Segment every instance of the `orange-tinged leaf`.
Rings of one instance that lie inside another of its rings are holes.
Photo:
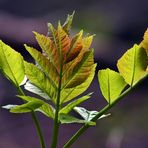
[[[48,37],[43,35],[36,32],[34,32],[36,39],[38,43],[39,44],[43,51],[45,51],[46,54],[52,63],[57,69],[58,73],[59,71],[60,60],[59,57],[58,52],[54,44],[53,45],[53,41]]]
[[[87,51],[84,55],[82,59],[74,68],[75,69],[71,69],[71,68],[67,71],[66,72],[64,76],[63,77],[64,81],[62,81],[63,83],[63,87],[70,88],[74,87],[81,84],[82,83],[86,80],[89,75],[91,71],[92,65],[94,64],[94,60],[93,56],[94,54],[93,50],[89,50],[91,51]],[[64,83],[65,81],[65,85]]]
[[[84,92],[90,85],[94,77],[95,73],[96,64],[93,64],[90,71],[90,74],[84,82],[79,85],[76,86],[72,88],[68,88],[62,89],[61,94],[61,98],[60,103],[63,103],[71,100]]]
[[[83,46],[82,41],[83,30],[80,31],[80,32],[73,37],[71,43],[70,48],[68,54],[67,52],[66,63],[67,63],[71,61],[75,58],[77,57],[81,50]]]

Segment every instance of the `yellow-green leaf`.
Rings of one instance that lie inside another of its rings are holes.
[[[28,102],[32,102],[30,101],[36,102],[40,102],[42,105],[38,108],[37,108],[33,111],[38,111],[42,113],[48,117],[50,118],[54,118],[54,109],[51,105],[47,103],[42,100],[38,99],[34,97],[26,96],[17,96],[20,98]]]
[[[90,71],[90,74],[84,82],[79,85],[72,88],[66,88],[61,91],[61,98],[60,103],[63,103],[68,101],[71,100],[84,92],[90,85],[94,77],[95,73],[96,64],[92,65],[92,67]]]
[[[46,75],[49,79],[51,83],[53,86],[54,87],[56,88],[58,84],[58,81],[59,75],[55,67],[49,60],[49,59],[40,53],[40,52],[33,48],[26,45],[25,46],[26,50],[28,51],[35,60],[40,66]]]
[[[52,85],[50,81],[46,75],[39,69],[33,64],[25,62],[24,64],[25,66],[25,72],[27,76],[27,77],[30,81],[33,84],[40,89],[50,97],[53,102],[55,102],[56,94],[56,90]]]
[[[118,73],[114,71],[109,69],[104,69],[106,70],[99,70],[98,74],[98,78],[100,86],[101,91],[104,97],[107,101],[110,104],[116,100],[116,99],[120,94],[125,87],[127,85],[122,76]]]
[[[125,53],[118,61],[117,66],[120,73],[128,84],[132,86],[133,85],[143,77],[147,74],[146,70],[148,63],[148,59],[146,53],[144,49],[137,45],[135,45]]]
[[[89,94],[87,95],[77,99],[72,102],[71,102],[60,110],[60,113],[67,114],[76,106],[78,105],[84,101],[88,99],[89,99],[91,94]]]
[[[24,69],[23,58],[19,53],[14,50],[9,46],[4,43],[5,42],[0,41],[0,69],[9,80],[17,87],[20,85],[23,80],[25,75],[24,73]]]

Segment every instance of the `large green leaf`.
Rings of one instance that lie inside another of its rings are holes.
[[[20,98],[28,102],[40,102],[42,105],[38,108],[37,108],[33,111],[38,111],[42,113],[48,117],[53,118],[54,118],[54,114],[55,110],[51,105],[47,103],[42,100],[38,99],[34,97],[26,96],[17,96]]]
[[[122,76],[118,73],[114,71],[109,69],[104,69],[106,70],[100,70],[98,73],[98,78],[100,86],[101,91],[103,95],[109,104],[110,104],[116,100],[116,99],[120,94],[125,87],[127,85]]]
[[[63,124],[67,124],[76,123],[87,124],[92,126],[96,125],[96,123],[91,121],[83,120],[77,118],[67,114],[60,114],[59,117],[60,122]]]
[[[146,70],[148,63],[148,59],[146,53],[144,49],[137,45],[135,45],[125,53],[118,61],[117,66],[121,75],[122,75],[127,83],[132,86],[133,85],[143,77],[147,74]]]
[[[81,114],[81,117],[87,121],[90,121],[100,112],[96,111],[90,111],[82,107],[74,107],[74,109],[80,116]],[[105,114],[99,117],[99,119],[105,118],[111,115],[110,113],[106,114]]]
[[[17,52],[0,40],[0,69],[8,79],[14,83],[17,88],[21,83],[23,80],[25,75],[24,74],[24,70],[23,57]]]
[[[31,82],[33,84],[40,89],[51,98],[52,101],[55,102],[56,94],[56,90],[52,85],[50,81],[46,75],[39,69],[33,64],[25,62],[25,72],[27,76],[27,77]]]
[[[76,86],[73,88],[68,88],[62,89],[61,94],[61,98],[60,103],[63,103],[73,99],[74,98],[81,94],[88,88],[92,81],[94,77],[95,73],[96,64],[95,63],[92,67],[91,71],[90,69],[90,74],[86,80],[81,84],[77,86]]]
[[[60,113],[67,114],[76,106],[83,102],[84,101],[88,99],[89,99],[91,94],[89,94],[87,95],[77,99],[72,102],[71,102],[64,107],[60,110]]]

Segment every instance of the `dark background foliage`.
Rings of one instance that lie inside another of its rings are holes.
[[[0,0],[0,38],[5,42],[24,55],[25,59],[30,60],[30,56],[24,49],[23,44],[27,43],[35,47],[38,47],[33,36],[32,30],[46,34],[47,30],[46,23],[50,21],[51,23],[56,24],[59,19],[64,22],[67,14],[76,11],[73,24],[72,35],[82,29],[87,33],[96,34],[92,47],[95,47],[95,59],[98,64],[97,69],[107,68],[108,67],[116,70],[116,63],[119,57],[128,49],[133,46],[134,43],[140,43],[144,32],[148,26],[148,0],[126,0],[122,1],[116,0],[112,1],[104,0],[93,0],[89,1],[85,0],[56,0],[52,1],[48,0],[12,0],[14,1],[6,0]],[[81,148],[81,147],[90,148],[98,148],[96,147],[105,148],[148,148],[148,143],[147,139],[148,135],[148,106],[147,81],[145,81],[131,94],[126,97],[117,105],[111,110],[112,116],[106,119],[102,119],[97,123],[97,127],[92,127],[84,134],[80,138],[72,147]],[[10,114],[7,110],[0,109],[0,148],[39,148],[36,132],[29,114]],[[8,81],[0,74],[0,105],[4,105],[9,103],[22,103],[15,97],[16,91]],[[88,92],[92,91],[95,92],[91,99],[82,104],[84,106],[91,110],[92,109],[97,110],[102,108],[106,103],[101,94],[96,77]],[[72,135],[81,125],[62,125],[60,132],[60,137],[59,148],[61,148],[66,139]],[[40,114],[39,115],[48,146],[51,140],[52,121],[45,118]]]

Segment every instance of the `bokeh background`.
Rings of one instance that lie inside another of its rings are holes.
[[[0,0],[0,39],[21,53],[27,60],[31,60],[31,58],[22,45],[26,43],[34,47],[38,47],[34,37],[32,31],[36,31],[45,34],[47,33],[47,28],[46,23],[49,22],[56,24],[59,19],[63,22],[66,18],[67,14],[76,11],[73,23],[72,35],[82,29],[87,33],[96,34],[92,47],[95,47],[95,61],[98,63],[97,70],[108,67],[117,71],[116,64],[117,61],[126,50],[132,47],[134,43],[140,43],[144,32],[148,26],[148,0],[126,0],[122,1],[116,0],[111,1],[107,0],[93,0],[89,1],[85,0],[53,0],[55,1],[47,0]],[[112,109],[110,111],[112,115],[105,119],[98,121],[97,126],[90,128],[87,132],[83,134],[75,144],[73,144],[72,148],[127,148],[148,148],[148,92],[147,81],[145,81],[129,95],[126,97]],[[39,144],[36,133],[30,114],[11,114],[6,110],[0,108],[0,148],[39,148]],[[4,105],[14,103],[20,104],[19,99],[15,97],[16,91],[7,79],[0,75],[0,105]],[[94,92],[92,98],[81,105],[91,110],[100,110],[106,103],[105,99],[102,97],[96,77],[93,83],[85,94],[88,92]],[[60,129],[59,142],[58,148],[62,148],[63,143],[81,126],[77,124],[71,125],[62,125]],[[49,147],[53,125],[52,121],[38,113],[48,147]]]

